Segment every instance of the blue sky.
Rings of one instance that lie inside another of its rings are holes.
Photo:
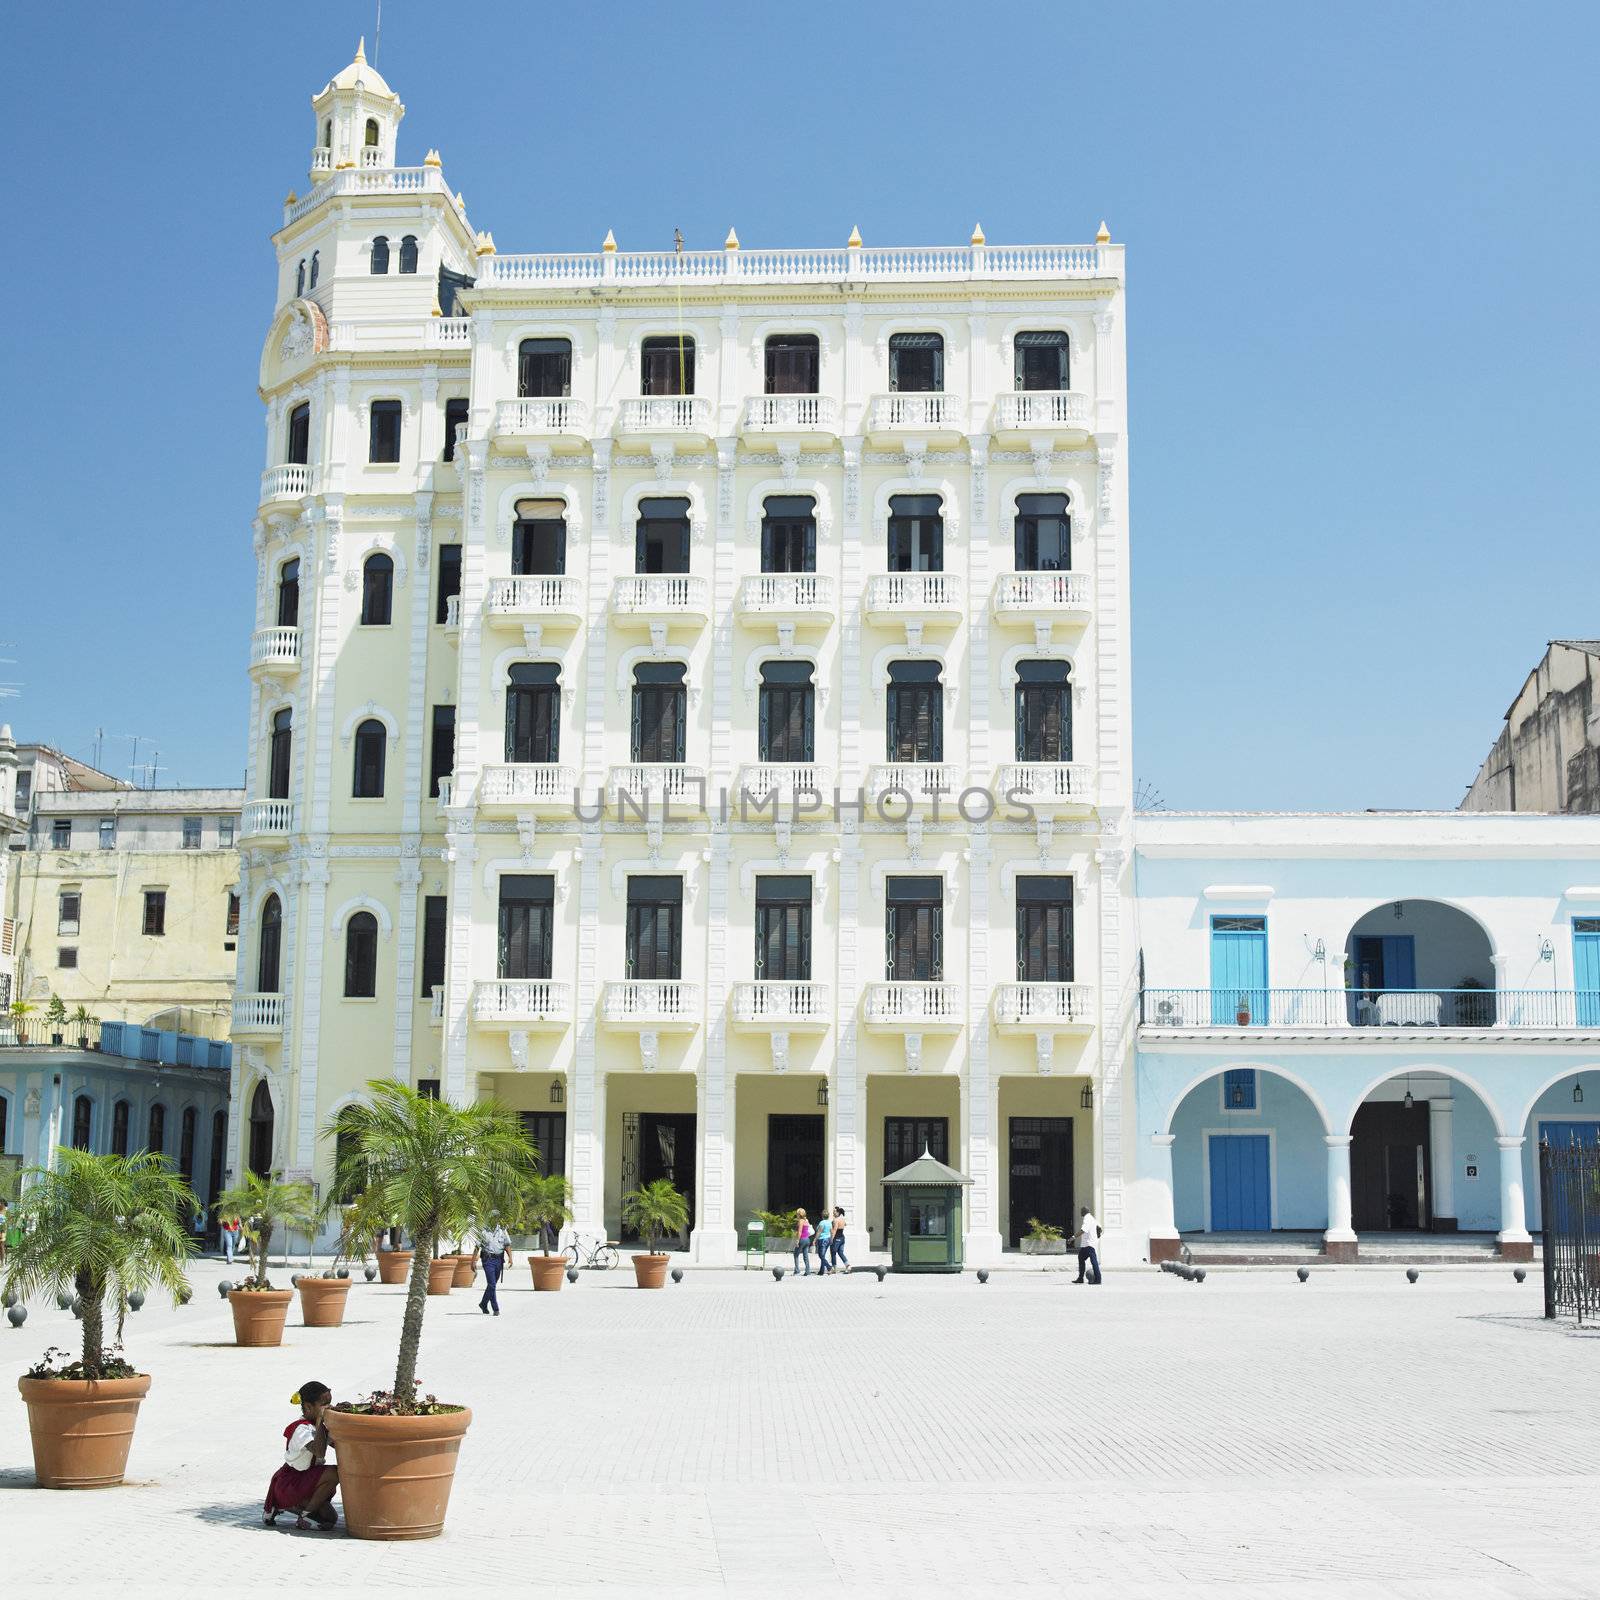
[[[594,249],[609,226],[625,248],[716,246],[732,223],[747,246],[838,244],[857,223],[869,244],[961,242],[980,219],[991,242],[1083,241],[1103,218],[1128,246],[1136,771],[1172,807],[1454,806],[1549,637],[1600,635],[1600,535],[1591,480],[1596,424],[1600,6],[1024,4],[499,6],[493,41],[458,38],[447,6],[387,0],[379,65],[407,104],[400,159],[440,147],[448,176],[504,250]],[[242,782],[253,515],[263,432],[254,376],[274,295],[269,235],[289,187],[304,189],[311,95],[373,30],[373,3],[61,6],[10,11],[3,111],[14,218],[4,397],[14,462],[0,536],[0,676],[23,690],[0,708],[19,732],[85,755],[102,727],[107,766],[126,771],[135,733],[160,751],[160,783]]]

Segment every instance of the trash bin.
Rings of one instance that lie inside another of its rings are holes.
[[[754,1218],[747,1222],[745,1231],[744,1266],[748,1268],[753,1265],[759,1268],[765,1266],[766,1244],[765,1223],[759,1218]]]
[[[973,1181],[925,1152],[923,1156],[881,1181],[889,1192],[891,1264],[894,1270],[913,1272],[960,1272],[963,1265],[963,1189]]]

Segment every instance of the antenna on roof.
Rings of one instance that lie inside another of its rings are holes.
[[[375,44],[372,62],[373,67],[377,69],[381,48],[381,34],[382,0],[377,0],[377,11],[375,37]]]
[[[0,683],[0,699],[18,697],[21,685],[13,683]],[[15,658],[0,658],[0,665],[16,665]],[[12,647],[12,641],[0,641],[0,647]]]

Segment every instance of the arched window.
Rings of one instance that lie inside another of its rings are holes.
[[[164,1105],[158,1102],[150,1107],[147,1126],[146,1150],[158,1154],[164,1152],[166,1111]]]
[[[561,703],[558,665],[543,663],[517,663],[510,668],[505,707],[505,760],[509,763],[552,763],[559,760],[560,717]]]
[[[807,763],[814,760],[814,709],[813,664],[803,661],[770,661],[762,665],[759,707],[758,747],[761,760],[778,763]]]
[[[130,1103],[126,1100],[118,1100],[113,1106],[113,1125],[111,1137],[111,1151],[113,1155],[124,1156],[128,1154],[129,1142]]]
[[[211,1141],[208,1189],[206,1200],[208,1210],[213,1206],[221,1189],[224,1170],[226,1133],[226,1114],[219,1109],[213,1115],[211,1130]]]
[[[293,558],[283,563],[279,570],[278,582],[277,625],[281,627],[298,627],[299,589],[300,563],[298,558]]]
[[[1016,571],[1021,572],[1071,570],[1070,520],[1066,495],[1018,495],[1014,528],[1014,554]]]
[[[309,441],[310,407],[309,402],[301,402],[293,407],[289,413],[286,432],[286,446],[285,459],[288,464],[307,464],[309,460]]]
[[[354,744],[354,759],[353,794],[354,798],[381,798],[384,793],[386,746],[386,730],[383,724],[375,719],[366,719],[357,727]]]
[[[389,239],[382,235],[374,237],[370,262],[370,274],[375,275],[385,275],[389,272],[390,254]]]
[[[280,969],[282,922],[281,905],[277,894],[269,894],[262,908],[258,952],[257,988],[260,993],[277,993],[280,985]]]
[[[407,235],[402,237],[399,253],[399,274],[416,274],[418,270],[419,250],[416,235]]]
[[[297,265],[296,282],[296,297],[302,297],[306,292],[307,261],[303,257]]]
[[[641,663],[635,668],[632,694],[631,759],[636,762],[682,763],[686,758],[686,666],[680,662]]]
[[[1067,662],[1053,660],[1036,660],[1019,662],[1015,698],[1016,760],[1028,762],[1069,762],[1072,758],[1071,700],[1070,668]]]
[[[320,251],[313,251],[310,260],[307,288],[312,291],[317,287],[319,274]]]
[[[764,499],[761,529],[761,570],[765,573],[815,573],[817,529],[814,498],[803,496],[772,496]]]
[[[943,695],[940,662],[911,660],[890,663],[886,727],[886,756],[889,761],[921,763],[943,761],[942,734]]]
[[[292,713],[289,708],[282,708],[273,715],[269,743],[268,782],[268,798],[289,799],[292,732]]]
[[[324,148],[331,148],[332,142],[333,125],[331,119],[326,119],[323,126],[323,131],[322,144]]]
[[[71,1144],[75,1150],[88,1151],[91,1147],[92,1121],[92,1100],[88,1095],[80,1094],[74,1098]]]
[[[564,397],[570,395],[571,367],[571,343],[568,339],[546,338],[529,338],[519,344],[518,381],[518,397]]]
[[[379,552],[369,556],[363,565],[361,624],[365,626],[386,626],[391,623],[394,564],[392,558],[385,553]]]
[[[269,1176],[274,1140],[274,1108],[267,1082],[263,1080],[258,1083],[253,1095],[249,1116],[248,1166],[250,1170],[260,1176]]]
[[[942,501],[938,495],[891,496],[887,535],[888,570],[892,572],[938,572],[943,570],[943,534]]]
[[[378,147],[380,139],[379,125],[376,119],[368,118],[365,125],[364,140],[365,147],[370,149]]]
[[[344,996],[349,997],[375,997],[378,925],[373,913],[363,911],[352,914],[346,926]]]
[[[193,1106],[183,1110],[180,1127],[179,1172],[185,1183],[192,1184],[194,1169],[197,1114]]]
[[[695,391],[695,344],[693,338],[671,337],[644,339],[641,348],[641,394],[661,396],[692,395]]]
[[[517,503],[512,533],[512,572],[518,575],[556,575],[565,573],[566,541],[565,503],[558,500],[525,500]]]

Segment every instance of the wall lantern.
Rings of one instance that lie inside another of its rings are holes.
[[[558,1080],[552,1083],[549,1094],[549,1100],[552,1105],[563,1105],[565,1098],[564,1084]]]
[[[1583,1101],[1583,1089],[1580,1081],[1575,1080],[1572,1093],[1572,1099],[1575,1104],[1581,1104]]]
[[[1092,1084],[1086,1083],[1080,1093],[1080,1107],[1085,1110],[1091,1110],[1093,1106],[1093,1091]]]
[[[1406,1079],[1406,1088],[1403,1100],[1404,1108],[1409,1111],[1413,1109],[1415,1104],[1409,1081],[1409,1074]]]
[[[1396,920],[1402,920],[1404,915],[1403,903],[1396,901],[1393,906],[1393,915]]]
[[[1536,934],[1536,940],[1538,947],[1539,958],[1546,963],[1552,962],[1554,957],[1554,947],[1551,941],[1542,935]]]
[[[823,1078],[819,1083],[817,1093],[817,1103],[819,1107],[827,1107],[829,1103],[829,1088],[827,1079]]]

